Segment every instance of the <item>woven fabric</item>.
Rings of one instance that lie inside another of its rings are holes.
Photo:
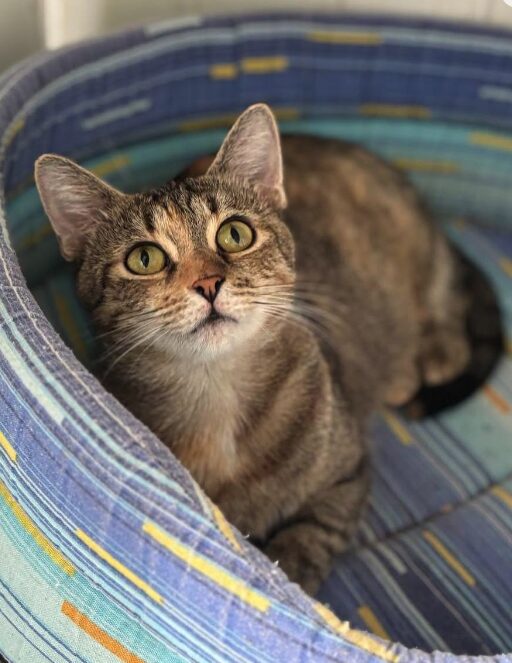
[[[32,185],[33,160],[49,150],[77,159],[127,191],[165,180],[193,157],[215,148],[235,115],[248,104],[264,100],[273,106],[284,130],[347,137],[362,141],[408,171],[446,226],[454,241],[487,272],[499,295],[509,336],[512,323],[512,229],[509,217],[512,153],[510,73],[512,41],[507,33],[429,23],[321,15],[199,19],[154,25],[31,59],[0,81],[0,168],[3,205],[0,238],[0,650],[9,661],[155,661],[447,661],[464,660],[455,653],[491,655],[512,650],[510,606],[512,602],[512,367],[508,354],[484,389],[458,408],[421,424],[408,422],[388,411],[374,419],[370,443],[376,469],[371,501],[354,551],[340,559],[318,597],[360,630],[353,630],[320,603],[309,599],[232,528],[160,442],[108,394],[90,374],[96,350],[87,316],[75,299],[71,271],[61,260]],[[432,648],[452,653],[428,655]]]

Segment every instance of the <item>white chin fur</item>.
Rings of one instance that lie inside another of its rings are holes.
[[[258,334],[264,334],[263,327],[266,317],[263,311],[253,310],[239,316],[236,322],[228,319],[201,327],[197,331],[182,335],[178,338],[172,334],[161,340],[162,348],[174,355],[184,358],[188,357],[197,361],[208,360],[239,350],[244,351],[244,345],[249,342],[253,343],[258,338]]]

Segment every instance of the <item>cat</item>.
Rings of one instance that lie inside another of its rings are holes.
[[[400,172],[358,145],[310,136],[280,136],[269,106],[258,104],[247,109],[232,127],[215,157],[199,166],[199,171],[154,190],[131,195],[119,192],[67,158],[45,154],[36,161],[35,176],[42,203],[57,235],[63,257],[77,263],[77,290],[105,341],[109,362],[104,384],[167,445],[229,519],[308,593],[315,594],[329,571],[334,557],[349,546],[368,494],[369,474],[364,432],[370,414],[380,406],[405,404],[423,384],[442,384],[462,371],[469,357],[465,327],[467,296],[459,287],[456,255],[431,221],[416,192]]]

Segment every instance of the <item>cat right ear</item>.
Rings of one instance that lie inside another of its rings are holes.
[[[58,238],[62,255],[66,260],[73,261],[80,257],[86,235],[106,218],[107,211],[115,201],[120,199],[125,195],[111,187],[91,173],[68,159],[57,155],[45,154],[37,159],[35,166],[35,180],[44,209]]]
[[[248,108],[241,114],[229,132],[208,171],[209,174],[217,174],[232,175],[246,180],[252,184],[261,196],[269,201],[280,209],[284,209],[286,205],[286,196],[283,183],[283,167],[279,131],[274,117],[269,107],[265,104],[259,103]]]

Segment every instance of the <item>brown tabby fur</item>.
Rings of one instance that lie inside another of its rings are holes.
[[[242,114],[207,174],[175,181],[158,190],[134,195],[120,194],[64,158],[46,155],[37,162],[36,175],[41,197],[59,238],[65,256],[78,262],[78,293],[89,307],[108,348],[106,385],[169,446],[234,525],[252,537],[304,589],[313,594],[331,567],[332,557],[348,547],[369,488],[364,440],[367,415],[384,403],[404,404],[423,382],[434,384],[450,379],[464,367],[468,353],[464,332],[466,300],[457,290],[456,262],[446,242],[431,223],[414,190],[399,172],[358,146],[333,140],[293,135],[282,139],[286,195],[282,188],[280,143],[270,111],[260,104]],[[256,232],[256,244],[241,253],[224,254],[215,247],[215,234],[222,221],[235,214],[247,218]],[[144,240],[158,243],[170,257],[170,266],[154,276],[135,276],[123,263],[131,246]],[[213,275],[225,279],[213,307],[236,320],[201,325],[213,306],[191,287],[197,279]],[[195,170],[203,173],[211,161],[202,161]]]

